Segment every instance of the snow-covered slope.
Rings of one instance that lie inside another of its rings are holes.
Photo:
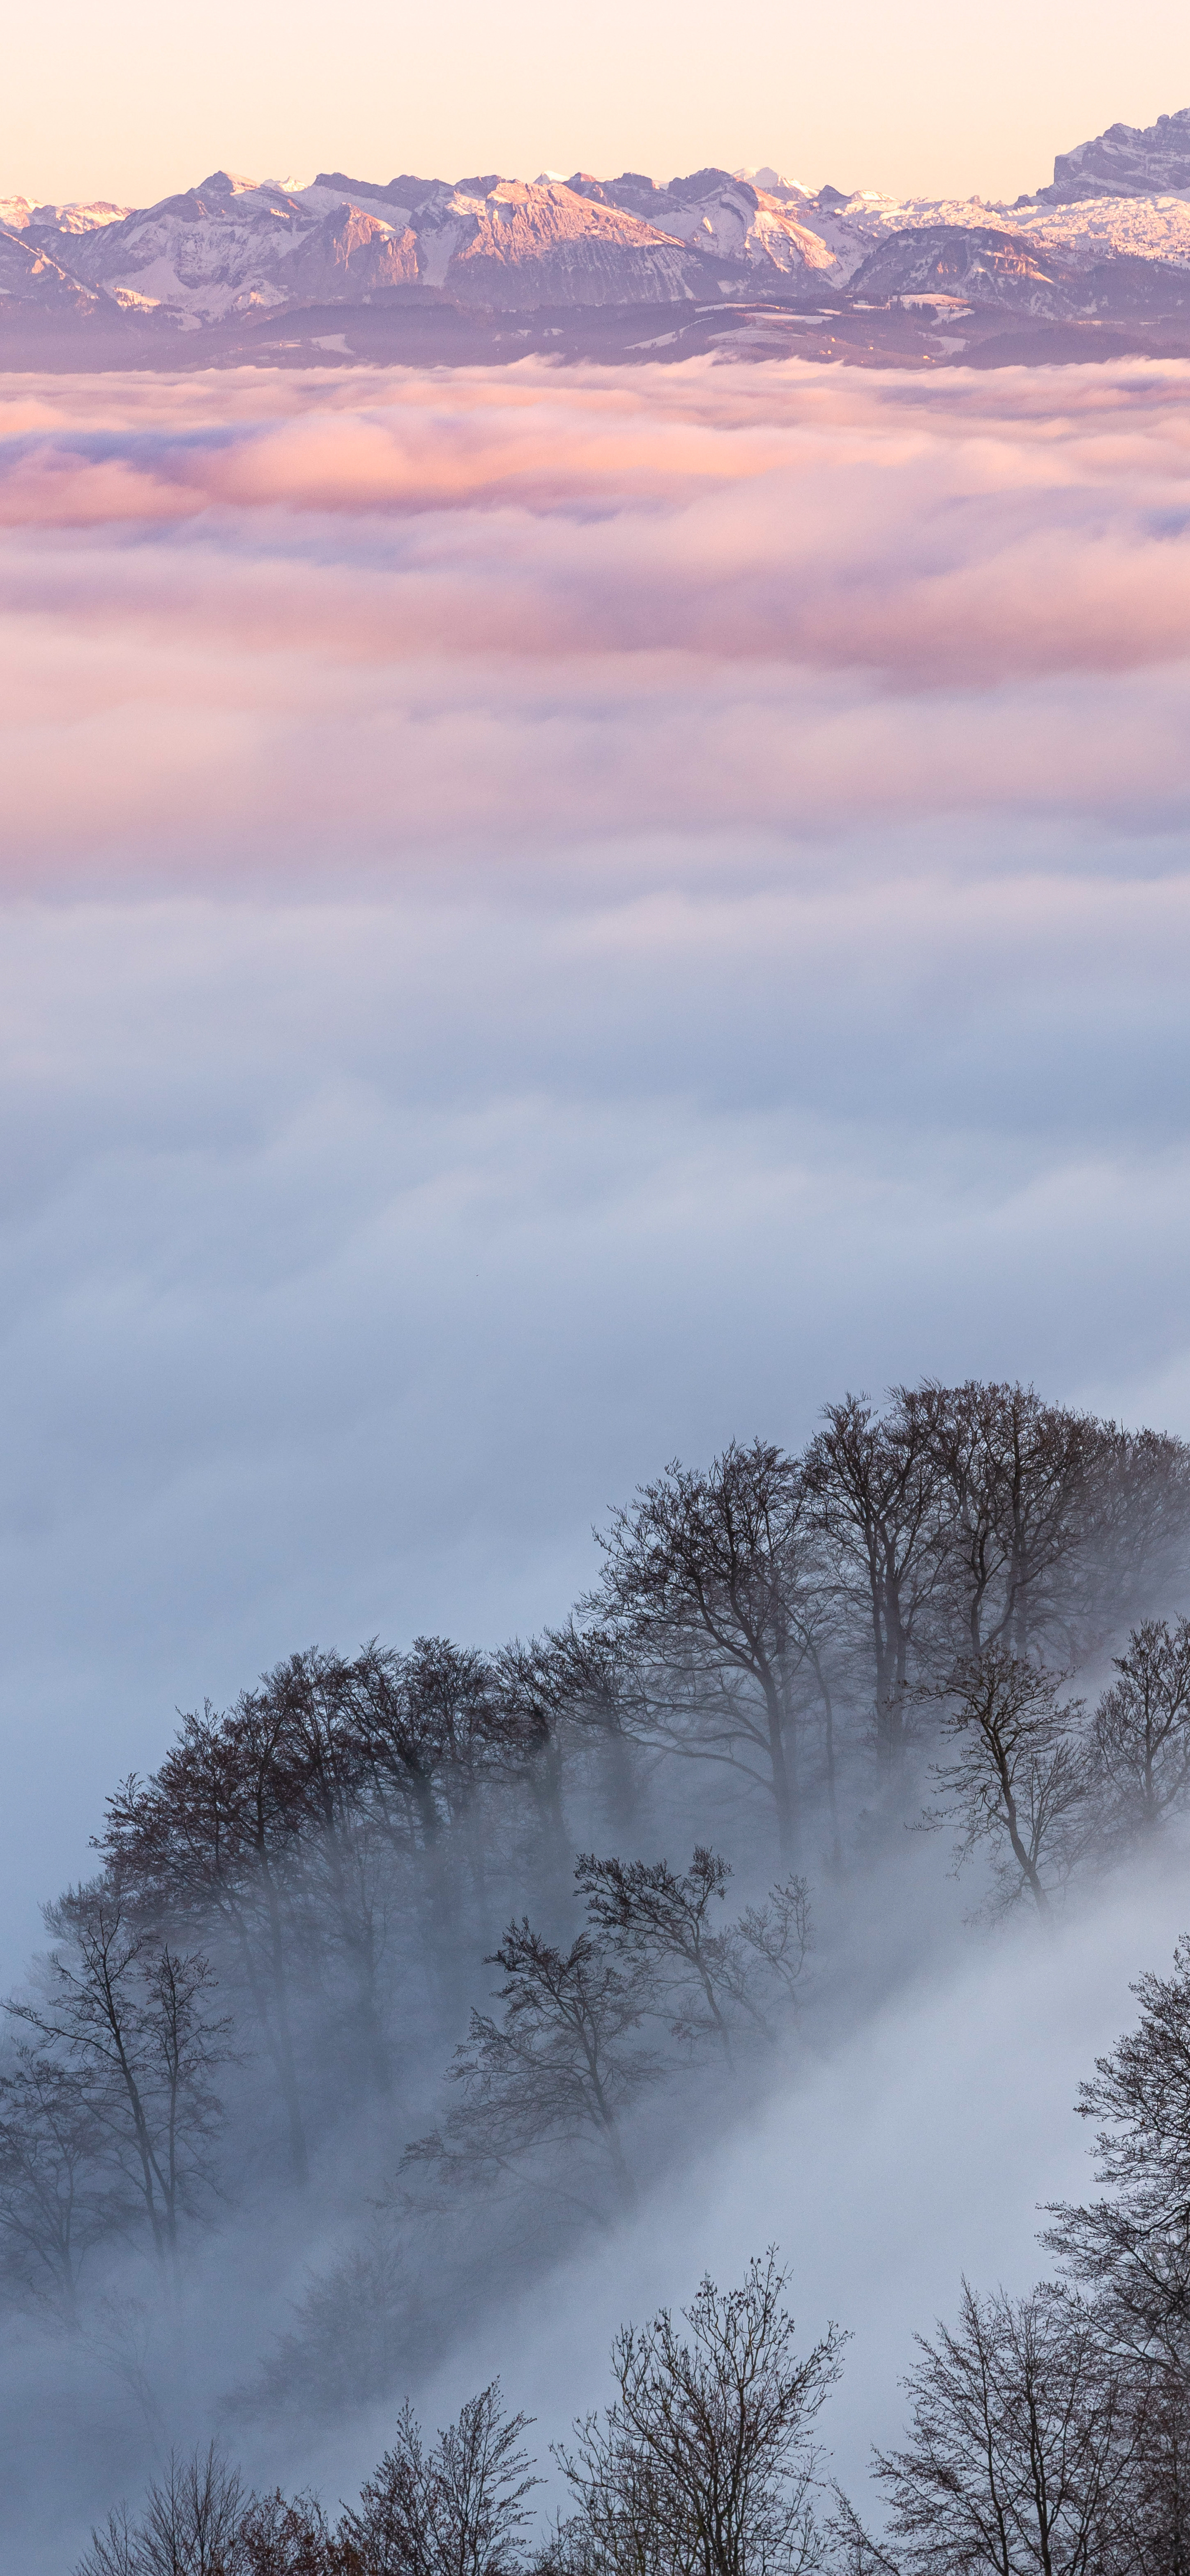
[[[582,172],[569,180],[568,189],[604,205],[624,209],[679,240],[699,256],[729,263],[747,272],[773,272],[785,277],[834,269],[834,255],[810,222],[798,218],[810,199],[775,176],[772,190],[762,189],[758,179],[707,168],[663,187],[639,174],[625,173],[618,179],[602,183]],[[749,287],[758,282],[749,274]]]
[[[1045,198],[1001,211],[1011,228],[1034,244],[1040,251],[1061,259],[1068,268],[1077,272],[1114,258],[1141,259],[1190,267],[1190,199],[1160,194],[1156,197],[1090,198],[1056,207]]]
[[[165,310],[194,328],[256,309],[293,303],[370,301],[387,292],[428,288],[458,299],[508,309],[556,302],[669,301],[690,295],[685,245],[616,206],[596,204],[564,185],[485,179],[406,183],[402,204],[400,182],[381,187],[328,176],[297,190],[217,171],[193,189],[131,213],[63,209],[13,207],[24,240],[64,260],[85,286],[125,306]]]
[[[668,302],[692,295],[682,241],[614,205],[594,202],[565,183],[469,180],[411,210],[421,282],[467,301],[512,311],[556,303]]]
[[[884,238],[911,229],[978,229],[994,226],[1028,242],[1040,258],[1056,260],[1066,271],[1077,272],[1114,258],[1141,259],[1190,266],[1190,198],[1171,196],[1084,199],[1057,208],[1047,197],[994,207],[977,198],[966,200],[897,199],[865,192],[824,208],[820,200],[805,209],[800,221],[818,231],[834,256],[836,280],[845,284]]]
[[[133,211],[112,201],[97,200],[89,203],[46,204],[25,208],[24,222],[33,226],[45,225],[65,234],[79,234],[119,222]],[[12,205],[25,205],[24,200],[9,200]],[[0,216],[4,202],[0,200]]]
[[[303,301],[353,300],[386,287],[418,281],[414,242],[402,217],[389,220],[346,203],[334,193],[310,206],[271,182],[259,184],[218,171],[194,189],[74,233],[65,208],[57,225],[43,220],[51,210],[37,209],[22,237],[56,253],[87,287],[127,308],[165,309],[193,328],[257,308]]]
[[[22,230],[0,227],[0,298],[12,299],[16,303],[34,305],[53,313],[81,315],[97,304],[97,298],[39,245],[30,241]]]

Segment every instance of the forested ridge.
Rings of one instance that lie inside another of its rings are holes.
[[[599,1527],[596,1581],[561,1624],[488,1650],[440,1638],[292,1652],[233,1702],[184,1714],[156,1772],[117,1785],[95,1839],[95,1874],[46,1906],[47,1948],[9,2004],[0,2083],[0,2275],[15,2335],[71,2354],[169,2449],[200,2280],[209,2313],[224,2247],[286,2235],[309,2242],[313,2267],[288,2322],[226,2372],[223,2421],[402,2401],[453,2326],[627,2211],[691,2150],[683,2107],[697,2101],[699,2139],[728,2130],[795,2062],[807,2013],[827,2029],[854,1974],[864,1885],[913,1869],[921,1832],[943,1833],[980,1919],[1023,1905],[1044,1940],[1064,1902],[1177,1830],[1190,1790],[1190,1447],[1163,1432],[1128,1432],[1013,1385],[922,1386],[831,1405],[802,1455],[757,1438],[694,1470],[675,1462]],[[615,2346],[613,2401],[564,2464],[574,2508],[545,2543],[533,2538],[523,2424],[490,2388],[429,2446],[408,2410],[369,2496],[334,2524],[315,2500],[250,2497],[220,2451],[177,2458],[144,2509],[93,2542],[94,2569],[483,2571],[687,2568],[738,2576],[751,2567],[1181,2569],[1190,2169],[1190,1950],[1140,1981],[1141,2025],[1087,2086],[1107,2198],[1052,2215],[1057,2279],[1022,2304],[976,2292],[921,2353],[906,2448],[879,2463],[888,2524],[877,2543],[824,2476],[809,2428],[843,2359],[836,2334],[796,2362],[775,2258]],[[712,2536],[680,2408],[706,2429],[751,2402],[744,2350],[773,2374],[772,2451]]]

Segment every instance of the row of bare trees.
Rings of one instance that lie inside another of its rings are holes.
[[[835,2327],[800,2356],[773,2251],[726,2293],[706,2278],[681,2319],[664,2310],[645,2329],[623,2328],[612,2349],[612,2403],[582,2421],[555,2454],[570,2506],[536,2547],[526,2537],[535,2472],[523,2446],[527,2419],[505,2415],[495,2382],[428,2446],[407,2404],[379,2469],[333,2527],[316,2498],[250,2497],[216,2454],[173,2465],[135,2520],[121,2507],[98,2533],[76,2576],[546,2576],[936,2576],[1188,2576],[1190,2536],[1190,1938],[1179,1943],[1171,1975],[1138,1981],[1139,2019],[1083,2086],[1079,2109],[1097,2128],[1099,2199],[1052,2209],[1046,2242],[1063,2271],[1021,2299],[964,2287],[956,2319],[919,2341],[919,2359],[905,2382],[909,2418],[901,2445],[873,2456],[883,2526],[874,2533],[846,2494],[826,2485],[815,2436],[818,2413],[839,2373],[844,2339]]]
[[[550,2192],[593,2215],[636,2197],[623,2131],[625,2115],[644,2090],[712,2058],[733,2074],[750,2049],[773,2047],[794,2010],[810,1938],[806,1882],[792,1877],[730,1919],[724,1911],[730,1868],[721,1855],[699,1846],[684,1873],[667,1865],[581,1855],[574,1875],[588,1925],[568,1947],[552,1943],[525,1918],[513,1922],[487,1963],[502,1972],[497,2013],[475,2010],[449,2071],[454,2100],[438,2126],[405,2149],[402,2199],[420,2210],[442,2207],[444,2193],[497,2184]],[[67,1898],[49,1916],[55,1939],[33,1993],[9,2006],[22,2038],[0,2087],[0,2238],[11,2283],[74,2326],[86,2260],[107,2240],[148,2246],[167,2289],[177,2292],[181,2235],[221,2198],[216,2152],[226,2119],[215,2081],[234,2056],[232,2015],[216,2011],[207,1959],[172,1949],[153,1918],[124,1902],[113,1872]]]
[[[828,1799],[836,1797],[836,1703],[861,1714],[882,1773],[894,1773],[919,1722],[922,1698],[963,1658],[977,1663],[990,1653],[1073,1666],[1149,1611],[1182,1601],[1190,1572],[1190,1452],[1179,1440],[1147,1431],[1134,1433],[1042,1401],[1031,1388],[973,1383],[957,1387],[896,1388],[883,1410],[856,1396],[826,1408],[824,1427],[799,1459],[764,1441],[732,1446],[704,1473],[675,1466],[611,1519],[602,1582],[579,1608],[582,1632],[615,1677],[623,1723],[634,1736],[685,1757],[732,1767],[771,1796],[783,1848],[795,1834],[805,1744],[817,1734]]]
[[[797,2576],[822,2564],[823,2539],[815,2511],[820,2465],[813,2434],[817,2414],[839,2372],[842,2338],[834,2327],[805,2355],[797,2353],[793,2321],[783,2304],[784,2277],[772,2251],[725,2293],[707,2277],[681,2319],[664,2309],[643,2329],[623,2328],[612,2347],[612,2403],[575,2426],[573,2441],[554,2454],[571,2506],[536,2548],[526,2538],[529,2496],[541,2483],[522,2444],[530,2419],[505,2414],[497,2381],[483,2391],[428,2445],[408,2403],[397,2417],[394,2439],[358,2500],[333,2527],[316,2497],[253,2497],[215,2450],[172,2464],[135,2519],[121,2506],[93,2538],[76,2576],[531,2576],[760,2576]]]
[[[1111,1659],[1116,1678],[1092,1709],[1065,1689],[1066,1677],[998,1645],[960,1662],[941,1690],[940,1741],[931,1771],[937,1799],[924,1822],[958,1825],[957,1863],[980,1853],[990,1855],[992,1909],[1007,1907],[1026,1894],[1044,1916],[1080,1864],[1101,1864],[1128,1849],[1150,1845],[1162,1824],[1190,1802],[1190,1620],[1149,1620],[1130,1633],[1124,1653]]]
[[[624,2143],[622,2119],[638,2095],[667,2071],[659,2037],[675,2042],[686,2065],[714,2056],[730,2071],[751,2043],[773,2046],[795,2003],[810,1940],[806,1881],[791,1877],[730,1922],[719,1918],[731,1872],[723,1857],[700,1845],[685,1873],[655,1864],[580,1856],[575,1874],[589,1924],[567,1951],[549,1943],[525,1919],[512,1923],[489,1963],[503,1972],[498,2016],[473,2009],[467,2039],[457,2048],[449,2074],[457,2097],[439,2127],[406,2149],[402,2172],[437,2190],[505,2181],[564,2189],[568,2198],[600,2214],[608,2180],[622,2206],[632,2206],[637,2192]]]
[[[965,2284],[958,2320],[920,2343],[920,2361],[906,2384],[911,2416],[903,2445],[874,2459],[887,2522],[874,2540],[852,2508],[841,2502],[834,2529],[850,2576],[1026,2576],[1186,2576],[1190,2559],[1190,1940],[1181,1940],[1169,1977],[1147,1974],[1138,1981],[1139,2018],[1081,2088],[1078,2110],[1094,2126],[1100,2196],[1086,2205],[1053,2207],[1044,2241],[1064,2275],[1016,2301],[999,2292],[983,2299]]]
[[[570,2171],[574,2205],[631,2190],[623,2116],[661,2064],[709,2050],[725,2063],[779,2026],[806,1943],[806,1885],[788,1873],[798,1839],[843,1866],[853,1812],[882,1781],[895,1819],[912,1800],[911,1738],[935,1756],[934,1812],[991,1855],[1001,1893],[1029,1892],[1043,1910],[1079,1859],[1150,1829],[1190,1791],[1190,1631],[1150,1615],[1187,1597],[1190,1452],[1161,1434],[1128,1433],[1014,1387],[927,1385],[833,1405],[803,1456],[736,1442],[704,1472],[674,1466],[609,1520],[599,1582],[564,1624],[488,1653],[425,1637],[409,1648],[293,1654],[227,1708],[189,1713],[154,1775],[124,1782],[110,1802],[95,1877],[46,1910],[50,1950],[12,2010],[0,2078],[0,2261],[9,2284],[75,2317],[81,2276],[102,2243],[146,2247],[166,2283],[176,2278],[185,2234],[256,2170],[305,2186],[319,2142],[360,2112],[408,2138],[440,2067],[441,2033],[465,2027],[483,1957],[503,1976],[497,2012],[475,2010],[451,2070],[450,2108],[406,2160],[405,2184],[433,2192],[462,2177]],[[727,1863],[700,1843],[689,1872],[631,1858],[574,1865],[576,1841],[606,1822],[621,1853],[659,1848],[672,1809],[702,1780],[731,1831],[739,1794],[757,1804],[746,1842],[775,1848],[781,1882],[729,1925],[721,1910]],[[1116,1680],[1090,1717],[1061,1677],[1134,1621]]]

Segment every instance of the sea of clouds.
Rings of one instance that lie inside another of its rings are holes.
[[[6,379],[0,425],[2,1227],[5,1849],[1,1938],[11,1968],[36,1934],[36,1901],[81,1867],[106,1786],[161,1751],[177,1707],[226,1696],[290,1647],[439,1628],[483,1641],[557,1617],[593,1569],[590,1522],[674,1453],[699,1460],[736,1432],[802,1440],[827,1394],[921,1374],[1020,1374],[1061,1396],[1190,1431],[1185,1005],[1190,787],[1190,370],[1171,363],[918,377],[711,361],[667,369],[347,370]]]
[[[106,1787],[162,1752],[179,1706],[224,1698],[290,1647],[439,1628],[482,1642],[558,1617],[594,1568],[590,1522],[675,1453],[702,1460],[734,1432],[802,1441],[826,1395],[920,1375],[1019,1374],[1061,1397],[1190,1432],[1186,1079],[1190,777],[1190,370],[1170,363],[904,378],[789,363],[584,371],[531,362],[503,372],[333,371],[6,379],[0,398],[0,940],[4,1838],[0,1938],[10,1976],[37,1935],[36,1901],[83,1867]],[[1178,1865],[1073,1918],[1055,1944],[962,1945],[833,2050],[627,2234],[457,2352],[423,2402],[441,2415],[494,2367],[550,2435],[597,2397],[614,2324],[779,2237],[809,2327],[832,2311],[857,2330],[833,2438],[849,2476],[898,2419],[893,2378],[966,2263],[980,2282],[1033,2276],[1036,2200],[1081,2187],[1086,2139],[1069,2111],[1077,2078],[1129,2015],[1128,1976],[1165,1962],[1184,1913]],[[388,2437],[379,2417],[329,2439],[312,2472],[345,2493]],[[883,1936],[876,1886],[858,1928]]]

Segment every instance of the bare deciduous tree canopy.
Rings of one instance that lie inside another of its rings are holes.
[[[1026,1890],[1041,1913],[1047,1913],[1054,1888],[1062,1883],[1078,1853],[1089,1788],[1086,1759],[1078,1731],[1082,1703],[1060,1705],[1061,1677],[994,1647],[977,1660],[960,1664],[946,1689],[942,1725],[947,1756],[932,1768],[940,1799],[928,1821],[954,1820],[961,1830],[957,1856],[960,1862],[983,1844],[990,1848],[999,1901],[1009,1906]]]
[[[565,1952],[543,1940],[526,1921],[511,1925],[491,1962],[504,1970],[501,2019],[472,2011],[469,2035],[457,2050],[449,2077],[463,2095],[436,2131],[406,2149],[404,2169],[425,2168],[441,2181],[523,2175],[528,2166],[540,2171],[541,2151],[561,2143],[581,2151],[594,2146],[622,2201],[630,2204],[636,2194],[621,2136],[621,2117],[637,2091],[650,2080],[656,2061],[638,2037],[648,2001],[639,1976],[610,1958],[585,1934]]]
[[[687,1873],[677,1874],[663,1860],[652,1864],[580,1855],[575,1876],[593,1922],[629,1960],[653,1999],[649,2008],[671,2014],[672,2035],[692,2046],[708,2040],[718,2045],[729,2065],[732,2061],[732,2033],[743,2022],[772,2040],[774,2011],[793,2000],[809,1945],[809,1902],[805,1880],[792,1879],[771,1890],[763,1906],[746,1909],[737,1922],[719,1922],[715,1910],[723,1902],[731,1873],[728,1864],[706,1846],[698,1846]]]
[[[772,2248],[763,2260],[754,2258],[740,2287],[722,2293],[708,2277],[679,2321],[663,2309],[646,2329],[623,2328],[611,2354],[616,2395],[609,2409],[579,2426],[575,2446],[560,2455],[577,2511],[569,2530],[572,2552],[613,2576],[672,2566],[699,2576],[789,2576],[820,2564],[822,2545],[813,2510],[818,2463],[811,2428],[840,2367],[841,2337],[833,2327],[806,2356],[798,2358],[793,2320],[782,2303],[786,2280]]]
[[[1104,2576],[1113,2563],[1125,2513],[1135,2436],[1121,2375],[1112,2369],[1091,2313],[1065,2290],[1043,2290],[1016,2302],[1000,2293],[981,2301],[965,2283],[957,2325],[919,2342],[921,2358],[906,2384],[912,2410],[909,2439],[902,2449],[878,2456],[876,2470],[889,2501],[889,2546],[904,2576],[987,2575]]]
[[[985,1911],[1089,1901],[1141,1853],[1175,1864],[1190,1802],[1190,1448],[1047,1401],[1031,1386],[930,1380],[832,1404],[801,1454],[768,1437],[729,1442],[707,1465],[671,1464],[604,1523],[600,1580],[535,1634],[488,1646],[435,1634],[286,1653],[227,1703],[172,1718],[157,1768],[119,1785],[96,1845],[96,1875],[49,1909],[50,1954],[11,2001],[0,2060],[0,2289],[16,2331],[122,2406],[131,2393],[161,2457],[182,2408],[201,2284],[266,2243],[278,2254],[240,2406],[289,2413],[392,2401],[438,2360],[443,2318],[479,2312],[512,2267],[525,2284],[715,2142],[828,2034],[841,1996],[881,1984],[885,1930],[908,1918],[940,1858],[904,1828],[949,1820]],[[1120,2352],[1151,2497],[1168,2495],[1164,2450],[1177,2449],[1189,2272],[1187,2111],[1178,2089],[1186,1961],[1142,1992],[1145,2020],[1128,2080],[1150,2088],[1126,2110],[1124,2053],[1114,2065],[1110,2135],[1100,2201],[1054,2217],[1062,2258]],[[660,2452],[623,2450],[604,2546],[694,2568],[692,2526],[663,2517]],[[329,2549],[310,2515],[258,2499],[259,2550]],[[572,2516],[552,2563],[587,2567],[596,2541]],[[812,1898],[818,1951],[806,1976]]]

